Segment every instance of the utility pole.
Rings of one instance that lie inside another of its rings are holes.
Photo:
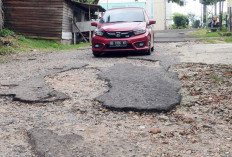
[[[108,6],[108,0],[107,1],[107,11],[109,9]]]
[[[90,23],[89,37],[89,43],[91,43],[92,39],[92,28]],[[91,9],[89,4],[89,20],[91,24]],[[89,3],[90,3],[90,2],[89,1]]]
[[[207,12],[207,8],[206,4],[203,4],[203,22],[206,26],[207,18],[206,19]]]
[[[217,14],[217,1],[215,4],[215,14],[214,14],[216,18]]]
[[[219,22],[220,30],[222,30],[222,5],[221,0],[219,0]]]

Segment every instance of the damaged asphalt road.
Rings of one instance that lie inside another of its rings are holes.
[[[166,44],[158,43],[155,52],[150,56],[131,54],[109,55],[99,58],[93,57],[89,48],[81,50],[64,51],[48,53],[21,54],[14,56],[12,60],[0,65],[0,107],[0,156],[61,156],[97,156],[101,157],[110,156],[117,157],[126,156],[130,157],[155,156],[230,156],[231,152],[231,103],[230,95],[226,94],[231,91],[231,66],[224,66],[201,64],[184,64],[179,61],[180,50],[198,46],[191,43],[172,43]],[[203,93],[204,98],[200,97],[199,92]],[[207,104],[209,99],[213,104]],[[222,94],[228,96],[222,98]],[[180,96],[182,97],[180,106]],[[178,77],[182,80],[180,83]]]
[[[168,111],[176,105],[180,103],[180,94],[178,94],[179,89],[180,91],[181,84],[176,73],[169,72],[165,70],[161,67],[155,68],[149,68],[141,66],[137,67],[130,64],[117,64],[101,73],[100,78],[104,79],[109,81],[110,87],[110,91],[95,99],[102,102],[104,106],[115,109],[128,110],[155,111]]]
[[[176,54],[173,55],[164,53],[160,55],[155,52],[150,56],[137,55],[133,56],[124,56],[124,54],[118,58],[111,58],[111,56],[107,56],[102,58],[94,58],[89,51],[81,56],[77,53],[67,52],[64,55],[61,51],[60,54],[50,53],[45,56],[38,57],[35,59],[26,59],[27,67],[26,67],[18,62],[15,65],[20,64],[21,69],[19,68],[17,72],[13,73],[16,67],[12,67],[12,65],[3,66],[1,70],[0,75],[3,79],[1,83],[0,92],[0,96],[13,96],[13,100],[16,101],[36,103],[50,102],[68,99],[71,97],[61,91],[59,92],[46,85],[44,78],[51,75],[85,67],[85,66],[95,64],[97,61],[99,65],[95,65],[92,67],[101,69],[102,73],[100,77],[109,81],[111,86],[109,90],[110,91],[95,99],[98,101],[102,102],[105,107],[122,110],[124,109],[128,110],[155,111],[169,111],[176,105],[180,104],[180,95],[178,94],[181,84],[178,79],[177,74],[173,74],[172,72],[167,72],[170,66],[179,63]],[[109,60],[113,65],[105,67],[101,67],[102,63]],[[33,67],[30,70],[30,65]]]
[[[4,90],[0,93],[1,96],[13,96],[13,100],[16,101],[26,102],[31,103],[38,103],[51,102],[68,99],[70,98],[69,96],[63,93],[55,91],[55,90],[45,84],[45,77],[54,74],[72,70],[81,68],[85,66],[87,66],[83,64],[79,64],[81,65],[73,65],[73,67],[65,67],[53,69],[46,73],[41,73],[38,77],[34,77],[24,81],[22,81],[16,84],[12,85],[3,85],[5,86],[9,86],[9,88]]]
[[[26,155],[36,154],[38,156],[73,156],[73,154],[79,154],[79,156],[121,156],[125,154],[129,156],[137,156],[136,154],[142,151],[130,151],[138,149],[136,145],[131,145],[127,139],[118,138],[115,133],[111,135],[112,140],[108,139],[107,131],[104,129],[100,131],[96,129],[99,133],[89,130],[78,133],[72,134],[66,132],[70,125],[78,128],[71,128],[77,132],[80,124],[89,123],[85,126],[90,126],[101,125],[96,122],[94,124],[89,120],[94,120],[96,117],[85,119],[82,114],[92,114],[96,116],[100,113],[91,105],[94,103],[101,102],[98,107],[122,111],[137,111],[146,111],[150,112],[157,111],[169,111],[175,106],[180,104],[180,95],[178,92],[181,85],[176,73],[167,71],[170,66],[178,63],[178,59],[173,59],[173,63],[166,60],[167,56],[175,58],[177,54],[159,53],[161,60],[157,60],[157,51],[150,56],[127,55],[123,54],[118,57],[107,55],[101,58],[96,58],[92,56],[90,49],[81,50],[65,51],[41,54],[35,54],[31,56],[23,54],[15,59],[1,65],[0,70],[0,75],[1,79],[0,86],[0,95],[4,103],[8,103],[5,98],[9,99],[12,98],[10,104],[20,104],[29,103],[28,109],[20,112],[21,116],[28,119],[12,122],[7,120],[6,124],[19,125],[21,126],[26,124],[26,129],[19,133],[11,130],[11,126],[7,131],[16,136],[26,133],[29,139],[18,142],[23,144],[16,147],[20,150],[11,150],[16,148],[2,148],[8,150],[5,152],[15,152]],[[112,117],[124,121],[123,117],[115,115]],[[46,107],[37,109],[37,103],[42,104]],[[106,142],[102,142],[96,139],[97,136]],[[81,113],[78,120],[76,113]],[[93,134],[95,137],[85,138]],[[57,132],[64,134],[64,136],[58,135]],[[120,125],[106,124],[120,127]],[[13,113],[5,115],[6,118]],[[47,107],[51,112],[47,113]],[[124,134],[129,136],[130,132]],[[108,85],[106,89],[104,84]],[[108,119],[106,116],[102,119]],[[3,130],[6,130],[3,124]],[[85,122],[80,123],[83,119]],[[150,152],[152,148],[147,150]],[[68,114],[68,116],[62,116]]]

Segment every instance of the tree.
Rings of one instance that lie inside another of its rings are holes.
[[[75,0],[75,1],[83,3],[92,3],[96,0]]]
[[[223,4],[225,0],[200,0],[200,1],[204,6],[204,10],[203,8],[204,12],[203,10],[204,13],[203,14],[205,19],[206,15],[206,9],[205,9],[207,5],[212,5],[217,4],[218,1],[219,3],[219,25],[221,30],[222,28],[222,23],[223,9]],[[206,20],[204,21],[203,19],[203,22],[206,22]]]
[[[200,20],[195,20],[192,26],[194,28],[199,28],[200,26]]]
[[[184,6],[184,0],[168,0],[168,2],[170,2],[178,4],[181,6]]]
[[[218,0],[201,0],[201,3],[207,5],[212,5],[218,2],[216,1]]]
[[[191,13],[190,14],[189,12],[187,16],[191,24],[193,24],[194,23],[196,19],[196,15]]]

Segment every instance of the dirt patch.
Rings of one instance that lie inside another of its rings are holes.
[[[232,47],[232,44],[190,44],[188,45],[183,46],[179,49],[180,53],[180,58],[181,62],[191,62],[198,63],[217,64],[228,64],[232,65],[232,55],[231,51]]]

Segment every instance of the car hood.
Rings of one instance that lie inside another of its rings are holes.
[[[100,29],[104,31],[109,31],[109,32],[113,31],[111,32],[116,31],[129,31],[139,29],[145,27],[146,27],[146,22],[119,22],[117,23],[106,23],[99,25],[98,24],[98,29]]]

